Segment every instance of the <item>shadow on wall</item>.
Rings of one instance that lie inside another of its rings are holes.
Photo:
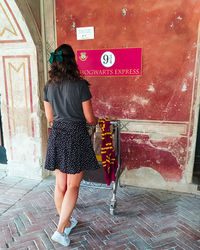
[[[2,123],[1,110],[1,93],[0,96],[0,164],[7,164],[6,150],[4,146],[3,135]]]

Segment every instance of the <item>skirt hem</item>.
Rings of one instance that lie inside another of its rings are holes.
[[[50,169],[45,168],[46,170],[51,171],[55,171],[57,169],[61,172],[67,174],[74,174],[72,175],[76,174],[89,170],[96,170],[100,168],[100,165],[99,167],[93,168],[84,169],[74,172],[76,171],[66,171],[66,172],[58,168]]]

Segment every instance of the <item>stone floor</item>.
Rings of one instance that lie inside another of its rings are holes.
[[[42,181],[37,181],[13,177],[7,177],[5,172],[1,171],[0,176],[0,249],[10,249],[14,250],[37,249],[37,250],[50,249],[130,249],[183,249],[187,250],[194,249],[200,249],[200,196],[176,193],[172,193],[156,190],[151,190],[129,187],[119,188],[117,194],[117,207],[114,216],[110,215],[109,210],[110,199],[112,195],[112,189],[88,187],[82,185],[80,189],[80,195],[73,215],[77,218],[79,222],[77,226],[70,235],[71,243],[70,247],[63,247],[51,240],[51,235],[55,231],[58,218],[54,204],[53,198],[54,180],[53,176]]]

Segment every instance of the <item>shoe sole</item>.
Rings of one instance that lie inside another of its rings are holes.
[[[56,239],[55,240],[52,236],[51,238],[52,240],[58,243],[63,246],[69,246],[70,244],[70,240],[69,243],[66,245],[65,245],[60,242]]]

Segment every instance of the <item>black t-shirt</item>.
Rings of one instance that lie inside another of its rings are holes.
[[[85,121],[85,119],[82,107],[82,102],[89,100],[92,96],[89,89],[87,82],[83,80],[79,80],[75,82],[72,82],[66,81],[60,84],[50,83],[44,86],[44,101],[50,102],[52,106],[53,112],[53,120],[56,121],[62,120],[69,121]]]

